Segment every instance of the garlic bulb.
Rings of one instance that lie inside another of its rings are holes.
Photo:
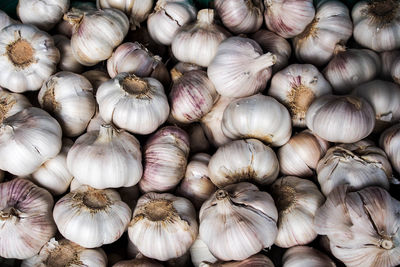
[[[110,78],[106,72],[101,70],[90,70],[83,73],[81,74],[86,78],[87,78],[93,87],[93,94],[95,95],[97,91],[101,84],[109,80],[110,80]]]
[[[343,3],[339,1],[318,2],[316,14],[313,20],[302,33],[296,36],[293,41],[296,58],[301,61],[313,64],[319,66],[326,64],[330,60],[334,53],[336,44],[345,44],[352,35],[353,26],[347,6]]]
[[[69,240],[85,248],[93,248],[112,243],[120,238],[127,227],[131,217],[131,209],[121,199],[119,195],[115,190],[111,189],[98,190],[85,185],[83,185],[62,197],[54,206],[53,214],[54,220],[60,233]]]
[[[18,22],[13,19],[7,15],[8,14],[1,10],[0,11],[0,30],[12,24],[18,24]]]
[[[263,14],[264,8],[261,0],[214,0],[214,6],[225,27],[226,27],[232,32],[236,34],[243,33],[249,33],[257,31],[261,26],[263,22]]]
[[[39,252],[41,248],[56,232],[56,227],[52,218],[51,211],[54,203],[51,194],[46,190],[35,185],[26,179],[17,178],[8,182],[0,183],[0,257],[9,258],[25,259],[33,256]]]
[[[315,184],[311,181],[293,176],[285,176],[275,181],[272,185],[272,196],[273,196],[279,213],[278,218],[278,234],[274,244],[285,248],[307,244],[314,240],[317,236],[313,224],[314,216],[318,208],[324,203],[325,199]]]
[[[315,15],[315,11],[312,0],[264,0],[265,9],[264,16],[267,29],[276,33],[284,38],[291,38],[296,36],[303,32],[309,23],[311,23]]]
[[[115,264],[111,266],[113,267],[161,267],[165,266],[161,264],[154,260],[148,258],[142,257],[144,258],[136,258],[131,260],[121,261],[120,261]]]
[[[196,9],[189,0],[158,0],[155,7],[153,12],[148,16],[147,23],[148,31],[152,39],[156,42],[160,44],[166,45],[170,45],[177,32],[179,28],[192,21],[196,18]]]
[[[276,223],[278,219],[278,214],[273,199],[267,192],[259,191],[255,185],[245,182],[230,185],[218,190],[203,204],[199,214],[200,224],[199,232],[201,238],[206,244],[213,255],[219,259],[224,261],[233,260],[243,260],[265,248],[272,246],[277,234],[277,228]]]
[[[214,263],[218,261],[218,259],[213,256],[209,250],[206,244],[201,240],[199,236],[197,238],[190,248],[190,254],[192,262],[195,267],[199,267],[200,266],[202,262]]]
[[[137,205],[133,213],[133,217],[128,228],[129,239],[137,246],[139,250],[144,256],[163,261],[182,256],[190,247],[196,238],[198,233],[198,225],[196,219],[196,212],[192,204],[187,199],[175,196],[168,193],[159,194],[151,192],[139,198]]]
[[[305,119],[306,113],[309,107],[314,100],[322,95],[331,94],[332,89],[329,83],[319,71],[317,68],[310,64],[292,64],[274,75],[271,81],[271,85],[268,91],[268,94],[275,98],[286,106],[291,114],[293,126],[301,127],[305,127],[306,125]]]
[[[85,131],[88,124],[95,112],[95,107],[96,103],[93,94],[92,85],[84,76],[70,72],[63,71],[57,73],[49,78],[43,85],[38,95],[38,100],[41,107],[55,116],[59,122],[65,135],[71,137],[78,136]]]
[[[391,72],[390,71],[392,79],[398,84],[400,84],[400,56],[398,56],[394,61],[392,65]]]
[[[141,153],[139,141],[132,135],[122,130],[118,130],[109,124],[105,124],[100,127],[99,131],[91,131],[82,135],[77,139],[67,155],[67,165],[70,172],[80,183],[89,185],[98,189],[126,187],[132,186],[138,183],[142,175]]]
[[[278,149],[277,155],[279,160],[281,173],[285,175],[292,175],[300,177],[308,177],[313,175],[313,171],[317,166],[318,162],[325,154],[329,147],[329,143],[311,132],[310,130],[305,130],[293,136],[292,136],[288,142]]]
[[[133,133],[142,134],[149,134],[153,132],[162,124],[167,120],[169,112],[169,107],[167,98],[164,92],[164,88],[160,82],[153,78],[140,78],[132,74],[124,73],[120,73],[114,78],[102,84],[98,89],[96,95],[96,99],[99,105],[100,116],[107,122],[112,122],[118,127],[129,131]]]
[[[15,175],[23,176],[31,174],[35,171],[47,160],[54,157],[59,153],[62,144],[61,139],[62,133],[61,128],[55,119],[50,116],[47,112],[35,107],[29,107],[3,120],[0,126],[0,169],[7,171]]]
[[[400,173],[400,125],[398,122],[397,124],[385,130],[380,137],[380,147],[383,148],[389,158],[394,169],[399,173]]]
[[[382,52],[379,54],[382,65],[381,66],[381,72],[380,76],[385,80],[390,80],[392,77],[391,73],[395,62],[398,57],[400,57],[400,50],[395,50],[391,51],[388,51]]]
[[[227,39],[220,44],[214,58],[208,67],[207,74],[214,85],[217,91],[220,95],[232,97],[240,97],[249,96],[264,90],[265,87],[272,74],[271,66],[276,63],[276,57],[270,53],[263,54],[262,49],[258,43],[252,39],[234,36]]]
[[[163,192],[174,188],[180,181],[184,177],[189,153],[189,138],[186,132],[175,126],[166,126],[159,130],[148,139],[144,149],[144,172],[142,178],[139,183],[140,189],[144,192]]]
[[[206,72],[201,70],[194,70],[186,73],[178,80],[173,85],[169,96],[171,105],[171,114],[176,121],[183,123],[191,123],[199,120],[211,110],[219,95],[218,95],[212,82],[208,78]]]
[[[4,87],[13,92],[17,92],[34,91],[40,89],[42,83],[46,80],[55,72],[57,63],[59,62],[60,56],[58,49],[55,47],[54,42],[50,35],[44,32],[39,30],[35,26],[20,24],[14,24],[5,28],[0,31],[0,70],[0,86]]]
[[[343,94],[350,93],[352,89],[361,84],[373,80],[380,72],[381,64],[379,56],[373,51],[365,49],[347,49],[341,45],[336,45],[335,51],[333,56],[323,71],[325,78],[329,81],[333,88],[334,93],[339,94]]]
[[[21,111],[26,108],[28,108],[32,106],[28,99],[23,95],[22,94],[14,93],[9,92],[0,88],[0,122],[3,122],[3,120]]]
[[[369,103],[362,98],[355,96],[347,96],[325,95],[318,98],[310,105],[306,115],[306,122],[307,126],[313,133],[330,142],[352,143],[360,140],[368,136],[373,131],[375,124],[375,112]]]
[[[80,183],[79,182],[77,179],[73,178],[70,184],[70,192],[80,187],[81,186],[83,185]]]
[[[274,265],[272,261],[266,256],[261,254],[258,254],[251,256],[248,258],[241,261],[220,262],[216,262],[211,264],[207,261],[202,263],[198,266],[203,267],[249,267],[251,266],[274,267]]]
[[[182,62],[178,62],[170,71],[170,74],[173,82],[177,81],[178,79],[182,77],[184,73],[194,70],[203,70],[204,68],[195,64]]]
[[[49,266],[55,267],[74,266],[85,266],[92,267],[90,266],[107,267],[107,256],[101,248],[93,249],[88,249],[80,246],[66,239],[57,240],[53,238],[43,246],[38,255],[36,255],[30,258],[25,260],[21,263],[21,267],[26,267]]]
[[[201,125],[198,123],[191,123],[187,129],[186,130],[189,136],[190,144],[190,150],[192,153],[203,152],[207,152],[210,148],[210,144]]]
[[[203,67],[207,67],[213,59],[216,54],[219,44],[224,40],[230,36],[230,33],[228,32],[222,27],[216,24],[214,20],[214,9],[201,9],[197,15],[197,20],[195,23],[186,25],[178,30],[172,42],[171,47],[174,56],[180,61],[196,64]]]
[[[311,247],[305,246],[297,246],[288,249],[283,256],[282,263],[282,267],[305,267],[303,266],[312,267],[336,267],[336,265],[328,256],[321,252]]]
[[[253,182],[262,185],[266,185],[270,184],[278,177],[279,171],[279,163],[274,151],[269,147],[265,145],[260,141],[256,139],[247,139],[243,140],[237,140],[220,147],[211,158],[208,166],[210,179],[214,184],[220,188],[230,184],[246,181]]]
[[[129,21],[125,14],[121,11],[116,9],[83,10],[74,9],[64,15],[64,19],[75,26],[71,40],[72,51],[76,60],[81,64],[85,66],[92,66],[110,57],[114,48],[118,46],[123,40],[127,33],[129,28]]]
[[[62,18],[64,14],[69,10],[70,0],[19,0],[17,7],[17,14],[21,21],[25,24],[30,24],[35,26],[41,29],[47,31],[54,27]]]
[[[246,138],[255,138],[273,146],[281,146],[287,142],[290,138],[292,130],[292,126],[289,112],[285,107],[272,97],[257,94],[252,96],[235,100],[228,105],[224,112],[222,122],[222,130],[225,135],[231,139]]]
[[[291,55],[291,48],[290,44],[287,40],[273,32],[263,29],[262,29],[251,35],[251,38],[255,40],[262,48],[264,52],[269,52],[273,53],[276,57],[276,63],[272,67],[272,72],[274,73],[280,70],[288,65],[289,59]]]
[[[369,187],[356,192],[348,192],[346,187],[342,186],[332,191],[324,205],[317,212],[315,218],[316,231],[320,234],[327,235],[330,241],[330,247],[333,255],[349,267],[363,266],[367,267],[378,266],[387,267],[398,266],[400,263],[400,234],[399,227],[400,219],[399,215],[400,211],[400,202],[390,196],[387,191],[378,187]]]
[[[70,39],[67,37],[63,35],[54,35],[53,37],[55,44],[55,46],[59,49],[60,53],[60,61],[58,65],[58,69],[65,71],[70,71],[76,73],[80,73],[82,72],[84,67],[76,60],[74,56],[72,51]]]

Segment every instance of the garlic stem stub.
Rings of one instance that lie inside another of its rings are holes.
[[[391,162],[393,167],[397,172],[398,173],[400,173],[400,124],[398,123],[387,129],[381,134],[379,142],[380,142],[380,147],[385,151]]]
[[[336,267],[336,264],[325,254],[314,248],[306,246],[295,246],[287,250],[283,256],[282,262],[282,267],[305,267],[303,266],[312,267]]]

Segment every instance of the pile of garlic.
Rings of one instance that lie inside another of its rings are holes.
[[[0,266],[87,266],[269,266],[299,267],[338,266],[394,267],[400,265],[400,107],[400,2],[396,0],[363,0],[350,7],[339,0],[214,0],[206,6],[192,0],[98,0],[94,3],[65,0],[19,0],[16,9],[18,17],[13,19],[0,10],[0,176]]]

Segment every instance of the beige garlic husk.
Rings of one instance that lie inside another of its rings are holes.
[[[67,37],[63,35],[54,35],[53,37],[55,44],[55,46],[59,49],[60,53],[60,60],[58,64],[58,68],[63,71],[70,71],[76,73],[80,73],[82,72],[84,68],[75,58],[72,52],[71,43],[70,39]]]
[[[54,237],[43,246],[38,255],[36,255],[30,258],[25,260],[21,263],[21,267],[34,267],[43,266],[62,267],[66,266],[83,267],[87,266],[88,267],[96,266],[99,267],[107,267],[107,256],[101,248],[93,249],[88,249],[80,246],[66,239],[56,240]]]
[[[133,213],[133,216],[128,228],[129,239],[136,245],[139,250],[144,256],[162,261],[180,257],[186,253],[195,240],[198,234],[198,224],[196,220],[196,212],[193,206],[189,200],[166,193],[161,194],[150,192],[139,198],[137,205]]]
[[[268,52],[265,55],[259,44],[255,41],[248,38],[235,36],[227,39],[220,44],[214,58],[208,67],[207,74],[214,85],[217,91],[221,95],[231,97],[241,97],[253,95],[264,90],[268,81],[271,77],[272,71],[271,67],[276,63],[276,56]]]
[[[189,143],[189,138],[186,132],[176,126],[167,126],[160,129],[149,138],[144,148],[144,170],[142,178],[139,183],[140,189],[144,192],[164,192],[173,189],[184,178],[190,148]]]
[[[230,185],[218,190],[203,204],[199,214],[200,226],[199,231],[200,237],[206,244],[213,255],[217,258],[224,261],[235,260],[243,260],[259,252],[263,249],[272,246],[277,235],[277,227],[278,213],[272,198],[267,192],[259,191],[255,185],[245,182]]]
[[[333,190],[322,207],[317,212],[314,221],[318,234],[327,235],[330,241],[330,247],[333,255],[349,267],[363,266],[368,267],[378,266],[383,267],[392,267],[400,265],[400,233],[399,229],[400,217],[400,202],[390,196],[387,191],[379,187],[368,187],[356,192],[350,192],[346,186],[341,186]]]
[[[211,156],[207,154],[203,153],[199,153],[192,156],[192,157],[187,165],[185,175],[177,189],[176,193],[190,200],[194,205],[196,209],[200,209],[203,202],[207,200],[217,189],[215,185],[210,179],[210,176],[208,166]]]
[[[0,11],[0,30],[12,24],[18,24],[18,22],[13,19],[7,15],[8,14],[1,10]]]
[[[105,8],[107,9],[93,10],[85,10],[73,9],[64,15],[64,20],[66,20],[74,26],[74,30],[71,39],[71,46],[75,59],[81,64],[85,66],[92,66],[102,61],[107,59],[112,55],[113,49],[117,47],[123,40],[129,29],[129,21],[125,14],[119,10],[111,8]]]
[[[111,125],[107,124],[103,124],[98,131],[90,131],[82,135],[77,139],[67,155],[67,165],[70,172],[80,183],[89,185],[98,189],[126,187],[132,186],[138,183],[143,173],[141,160],[142,160],[139,141],[132,135],[122,130],[118,130]]]
[[[55,47],[53,39],[45,32],[39,30],[35,27],[31,25],[19,24],[14,24],[0,30],[0,70],[0,86],[14,92],[20,93],[28,91],[37,91],[47,79],[55,72],[57,64],[60,59],[60,55],[59,50]]]
[[[286,144],[279,148],[277,154],[279,161],[281,174],[290,175],[301,177],[308,177],[313,175],[319,161],[325,154],[329,147],[329,143],[311,132],[308,129],[292,136]]]
[[[293,64],[276,73],[272,78],[270,87],[267,93],[285,105],[291,114],[293,126],[302,127],[306,127],[305,116],[309,107],[314,100],[322,95],[331,94],[332,90],[331,86],[329,83],[319,71],[316,67],[310,64]]]
[[[207,246],[200,238],[200,236],[198,236],[195,241],[190,248],[190,252],[191,260],[193,264],[195,267],[199,267],[202,263],[202,262],[213,263],[217,262],[219,260],[213,256],[209,250]]]
[[[45,162],[49,159],[55,157],[61,149],[62,142],[61,139],[62,133],[61,128],[57,121],[44,110],[34,107],[29,107],[3,120],[0,125],[0,168],[15,175],[23,176],[31,174],[35,171]]]
[[[153,132],[162,124],[167,120],[170,110],[167,98],[165,94],[163,85],[157,80],[153,78],[140,78],[132,74],[126,73],[120,73],[114,78],[102,84],[98,89],[96,95],[96,99],[98,104],[101,117],[107,122],[111,122],[118,127],[137,134],[149,134]]]
[[[387,155],[390,160],[393,167],[399,174],[400,172],[400,125],[398,122],[397,124],[387,129],[381,134],[380,139],[380,147],[385,151]]]
[[[197,21],[180,28],[177,32],[171,44],[172,54],[180,61],[195,64],[206,68],[211,62],[216,54],[219,44],[224,40],[230,36],[230,33],[220,26],[215,23],[214,18],[214,9],[201,9],[197,15]]]
[[[187,72],[194,70],[203,70],[204,68],[195,64],[182,62],[178,62],[170,71],[170,75],[173,82],[175,82],[180,78]]]
[[[131,218],[131,210],[126,203],[122,201],[119,194],[114,189],[105,189],[101,190],[92,188],[86,185],[82,185],[64,196],[54,205],[53,215],[55,222],[60,233],[67,239],[85,248],[94,248],[102,246],[104,244],[109,244],[114,242],[120,238],[126,229]]]
[[[314,248],[306,246],[295,246],[287,250],[283,256],[282,261],[282,267],[305,267],[303,266],[312,267],[336,267],[336,264],[325,254]]]
[[[67,71],[63,71],[57,73],[49,78],[43,85],[38,95],[38,100],[41,107],[53,115],[59,122],[65,135],[71,137],[78,136],[84,132],[88,124],[95,112],[96,102],[93,93],[93,89],[91,84],[84,76]]]
[[[268,29],[276,33],[284,38],[292,38],[298,35],[303,32],[309,23],[311,23],[315,15],[315,10],[312,0],[264,0],[265,11],[264,14],[265,23]]]
[[[8,117],[9,117],[21,111],[26,108],[28,108],[32,106],[28,99],[23,95],[18,93],[13,93],[3,89],[0,86],[0,122],[1,122]]]
[[[398,84],[400,84],[400,56],[397,56],[392,65],[390,75],[391,73],[391,78]]]
[[[246,139],[242,140],[236,140],[222,146],[213,154],[208,165],[210,179],[214,184],[220,188],[230,184],[241,182],[252,182],[261,185],[268,185],[275,181],[279,173],[279,164],[278,159],[274,151],[269,147],[265,145],[260,141],[256,139]]]
[[[100,70],[90,70],[80,74],[83,76],[88,79],[91,84],[93,88],[93,94],[96,95],[97,90],[102,84],[110,79],[109,75],[104,71]]]
[[[64,14],[69,10],[70,0],[19,0],[17,7],[17,13],[22,23],[26,24],[30,24],[35,26],[42,30],[48,31],[56,25],[62,18]]]
[[[262,254],[258,254],[251,256],[248,258],[240,261],[220,262],[211,263],[206,261],[207,262],[203,262],[198,266],[203,267],[248,267],[252,266],[273,267],[275,266],[271,260],[266,256]]]
[[[190,144],[190,151],[193,153],[203,152],[207,152],[210,148],[210,144],[200,123],[191,123],[186,130],[189,136]]]
[[[118,262],[111,266],[114,267],[163,267],[164,265],[152,259],[144,257],[135,258],[135,259],[120,261]]]
[[[368,49],[347,49],[342,45],[338,44],[336,46],[334,54],[328,64],[323,71],[324,76],[331,84],[335,94],[346,94],[351,92],[351,90],[361,84],[372,80],[378,76],[380,72],[381,66],[380,58],[378,54]]]
[[[287,40],[273,32],[263,29],[261,29],[255,33],[251,35],[251,38],[255,40],[262,48],[264,52],[270,52],[276,56],[276,63],[272,67],[272,72],[275,73],[288,65],[289,59],[291,55],[292,50],[290,44]]]
[[[35,185],[31,182],[25,179],[20,178],[16,178],[8,182],[0,183],[0,256],[6,258],[26,259],[33,256],[39,252],[41,248],[55,233],[57,229],[52,217],[53,199],[50,193],[44,189]]]
[[[331,59],[334,54],[336,44],[345,44],[352,35],[353,25],[349,14],[349,10],[345,4],[339,1],[318,2],[316,14],[313,20],[302,33],[298,35],[293,39],[293,43],[296,57],[299,61],[310,63],[319,66],[326,64]]]
[[[380,77],[385,80],[390,80],[392,77],[392,73],[391,75],[392,69],[392,68],[398,57],[400,57],[400,50],[394,50],[392,51],[387,51],[379,53],[380,58],[381,62],[381,70]]]
[[[281,146],[289,140],[292,132],[292,127],[290,115],[288,110],[273,97],[257,94],[252,96],[238,99],[230,103],[226,108],[223,115],[222,124],[222,130],[225,135],[231,139],[248,138],[255,138],[273,146]]]
[[[352,10],[352,17],[354,24],[354,39],[363,46],[378,52],[394,50],[400,48],[400,38],[399,34],[400,28],[400,3],[396,0],[375,0],[367,1],[363,0],[355,4]]]
[[[178,29],[188,23],[194,20],[196,17],[197,10],[192,4],[192,2],[188,0],[158,0],[152,14],[148,15],[147,24],[148,31],[152,39],[156,42],[160,44],[167,45],[171,45],[173,39],[177,33]]]
[[[333,95],[325,95],[316,99],[310,106],[306,114],[306,122],[307,126],[313,133],[330,142],[353,143],[358,141],[368,136],[373,130],[375,126],[375,113],[373,107],[364,99],[356,96],[348,95],[341,96]]]

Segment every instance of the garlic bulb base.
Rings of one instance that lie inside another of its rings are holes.
[[[26,40],[19,38],[21,39],[19,39],[13,43],[7,46],[7,54],[11,62],[17,67],[28,67],[34,60],[35,51],[34,50],[31,44]]]

